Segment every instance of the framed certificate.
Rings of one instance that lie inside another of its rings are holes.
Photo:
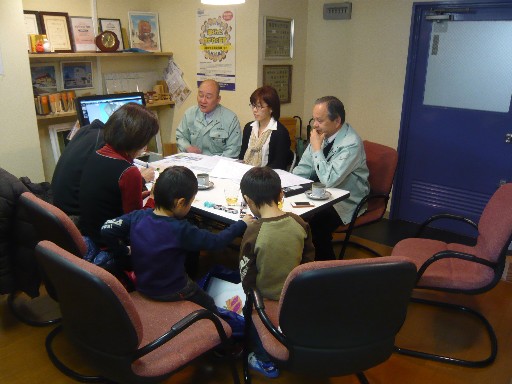
[[[25,28],[27,35],[41,35],[41,29],[39,16],[39,12],[36,11],[24,10],[24,20]],[[30,42],[27,37],[27,49],[29,52],[31,51],[30,46]]]
[[[70,21],[73,39],[74,48],[76,52],[89,51],[96,52],[95,35],[93,25],[93,21],[91,17],[79,17],[71,16]]]
[[[99,21],[100,26],[100,30],[103,32],[108,31],[114,32],[118,38],[120,42],[120,44],[117,50],[120,51],[124,49],[124,44],[121,23],[120,19],[110,19],[100,18]]]
[[[265,16],[264,21],[265,59],[289,59],[293,58],[293,46],[294,24],[294,20],[290,19]]]
[[[71,32],[71,29],[69,21],[68,13],[56,12],[45,12],[41,11],[40,14],[42,33],[47,35],[49,41],[54,52],[73,52]]]
[[[281,103],[291,103],[292,79],[292,65],[263,65],[263,85],[267,85],[271,86],[276,89]]]

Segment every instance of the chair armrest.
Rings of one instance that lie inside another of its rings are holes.
[[[173,325],[170,330],[153,341],[138,349],[131,359],[134,361],[158,348],[179,334],[199,320],[207,319],[213,322],[222,341],[223,342],[227,341],[228,339],[220,320],[213,312],[205,309],[200,309],[191,313]]]
[[[478,227],[476,223],[475,223],[471,220],[465,217],[459,215],[449,214],[438,214],[430,217],[422,223],[415,237],[421,237],[421,235],[426,228],[433,222],[437,220],[444,219],[448,219],[463,222],[470,225],[471,226],[478,231]]]
[[[495,269],[497,265],[496,263],[493,263],[485,259],[480,258],[474,255],[460,252],[452,251],[442,251],[435,254],[424,263],[419,269],[417,274],[417,278],[416,282],[418,282],[421,278],[424,273],[430,265],[439,260],[450,258],[453,258],[465,260],[465,261],[478,263],[489,267]]]
[[[356,220],[359,216],[360,211],[361,211],[370,200],[378,199],[382,199],[389,200],[389,195],[387,194],[368,194],[362,199],[356,207],[353,214],[350,222],[349,227],[350,232]],[[385,210],[383,213],[384,214]]]
[[[249,293],[254,299],[254,306],[257,312],[260,319],[270,333],[280,342],[287,347],[288,342],[286,336],[280,331],[276,328],[269,318],[264,309],[265,309],[263,299],[260,293],[257,289],[252,289]]]

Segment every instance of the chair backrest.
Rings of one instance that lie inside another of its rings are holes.
[[[129,294],[119,281],[111,274],[103,269],[72,254],[50,241],[40,241],[36,247],[36,257],[44,272],[56,290],[62,315],[64,330],[69,337],[87,350],[113,355],[128,355],[136,350],[142,339],[142,323]]]
[[[380,144],[365,140],[363,143],[366,155],[366,160],[369,171],[370,194],[380,194],[389,195],[393,184],[394,176],[396,171],[398,159],[398,154],[396,150],[390,147]],[[373,199],[368,202],[367,212],[378,210],[381,217],[386,211],[388,199]]]
[[[291,143],[290,149],[295,153],[296,151],[297,122],[296,118],[292,117],[280,117],[279,122],[285,126],[289,132]]]
[[[478,235],[477,242],[474,248],[477,256],[491,261],[500,263],[503,269],[508,247],[512,240],[512,183],[508,183],[503,185],[494,193],[484,209],[478,224]]]
[[[50,240],[74,255],[83,258],[87,251],[87,246],[79,230],[70,218],[60,209],[48,203],[29,192],[25,192],[20,197],[18,202],[20,210],[25,210],[29,215],[32,223],[36,229],[40,240]]]
[[[384,257],[367,259],[324,261],[308,263],[296,267],[290,274],[285,283],[280,301],[279,322],[282,331],[292,345],[286,345],[290,351],[290,369],[301,372],[319,373],[329,377],[363,371],[388,359],[394,348],[394,339],[404,322],[411,292],[415,284],[416,274],[416,266],[404,257]]]

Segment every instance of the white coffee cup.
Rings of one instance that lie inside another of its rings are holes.
[[[209,185],[209,175],[205,173],[202,173],[197,175],[198,185],[204,187],[208,187]]]
[[[312,184],[312,188],[311,191],[312,196],[320,198],[324,197],[325,193],[325,184],[318,182],[316,182]]]

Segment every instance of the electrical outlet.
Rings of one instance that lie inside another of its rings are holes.
[[[351,19],[351,13],[352,3],[348,2],[342,3],[332,3],[324,4],[323,9],[323,18],[326,20],[342,20]]]

